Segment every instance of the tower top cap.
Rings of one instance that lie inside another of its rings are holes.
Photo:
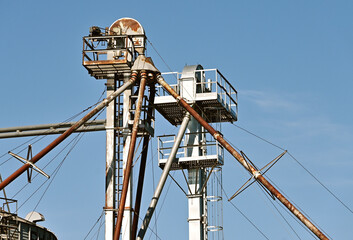
[[[109,28],[109,35],[115,35],[113,34],[122,35],[145,35],[144,30],[142,26],[137,20],[130,18],[129,18],[125,17],[127,18],[122,18],[115,21]]]

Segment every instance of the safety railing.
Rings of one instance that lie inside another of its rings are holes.
[[[13,199],[0,197],[1,206],[0,208],[0,212],[5,212],[13,214],[17,214],[18,212],[18,205],[17,200]]]
[[[162,73],[162,75],[164,79],[173,89],[175,91],[179,94],[180,94],[179,80],[181,75],[181,73],[175,72],[168,72],[166,73]],[[157,87],[156,85],[156,96],[159,97],[170,96],[169,92],[166,91],[162,86],[158,85]]]
[[[143,97],[141,109],[140,115],[140,119],[147,120],[147,119],[151,120],[152,124],[155,120],[155,113],[154,109],[150,114],[148,110],[149,102],[148,98],[145,94]],[[133,103],[130,110],[130,120],[134,120],[134,116],[136,111],[136,101],[138,100],[138,96],[136,95],[132,95],[134,96],[130,96],[130,100],[132,104]]]
[[[87,61],[103,61],[107,60],[107,56],[110,54],[113,60],[125,60],[132,61],[136,58],[137,54],[135,50],[135,46],[133,38],[140,37],[144,37],[143,35],[139,36],[140,35],[129,36],[131,35],[107,35],[103,36],[89,36],[83,37],[83,63]]]
[[[227,109],[229,111],[233,110],[237,115],[238,110],[237,108],[238,104],[237,91],[225,77],[220,73],[218,69],[206,69],[202,70],[195,70],[195,79],[196,89],[195,98],[198,94],[211,93],[216,92],[220,101],[222,102]]]
[[[234,112],[237,116],[238,110],[238,102],[237,91],[225,77],[216,69],[205,69],[201,70],[195,70],[194,79],[194,84],[197,86],[194,88],[194,92],[191,93],[192,90],[188,89],[183,90],[188,92],[188,95],[193,96],[196,101],[198,96],[207,94],[208,93],[217,93],[219,101],[223,103],[224,107],[230,112]],[[181,73],[175,72],[170,72],[164,73],[162,75],[168,84],[179,94],[180,94],[181,83],[180,82]],[[161,97],[164,96],[169,96],[171,95],[160,86],[157,86],[157,96]]]
[[[200,156],[200,157],[212,155],[219,159],[223,162],[224,152],[223,147],[207,132],[200,132],[198,133],[186,133],[183,138],[177,151],[176,158],[185,158],[189,157],[193,158],[198,156],[193,156],[192,152],[195,152],[196,149]],[[162,136],[158,136],[158,157],[159,161],[163,159],[167,159],[169,157],[172,148],[175,141],[176,135],[164,135]],[[197,137],[198,141],[190,140]]]

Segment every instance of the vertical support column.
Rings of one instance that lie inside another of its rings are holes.
[[[114,100],[107,106],[106,113],[106,169],[105,196],[105,240],[112,240],[114,235],[114,210],[116,205],[115,192],[115,158],[116,154],[115,152],[116,140],[115,131],[116,105],[116,101]],[[116,88],[116,79],[112,78],[107,80],[107,96],[114,92]]]
[[[141,159],[139,174],[139,176],[136,193],[135,200],[135,204],[133,221],[131,234],[132,234],[133,239],[136,239],[137,227],[140,211],[143,187],[145,172],[147,157],[150,135],[146,134],[143,138],[143,143]],[[154,105],[153,107],[155,96],[156,90],[154,85],[150,85],[149,87],[150,91],[148,103],[147,116],[144,117],[144,120],[151,126],[153,115],[154,117]],[[149,79],[153,80],[153,75],[149,73]]]
[[[198,240],[202,240],[206,239],[203,217],[205,208],[204,194],[199,192],[204,182],[204,170],[199,168],[193,169],[188,169],[188,180],[191,192],[189,192],[188,201],[188,209],[189,235],[189,239]],[[186,157],[194,157],[196,158],[202,155],[200,146],[199,146],[201,139],[201,125],[192,117],[187,129],[188,134],[186,140],[187,145],[192,147],[188,147],[186,153]]]
[[[189,233],[189,239],[201,240],[205,240],[205,234],[203,221],[204,209],[204,197],[202,193],[200,194],[193,192],[199,190],[203,184],[204,174],[202,169],[190,169],[188,172],[188,179],[190,188],[192,193],[189,192],[188,201],[188,211]]]
[[[131,132],[128,124],[131,117],[130,111],[131,107],[131,97],[132,89],[128,89],[124,91],[123,104],[123,128],[127,131],[124,135],[123,150],[123,172],[125,172],[128,156],[129,148],[131,140]],[[122,235],[121,240],[131,240],[131,236],[132,216],[132,178],[133,176],[131,171],[125,205],[123,216],[121,233]],[[124,175],[123,180],[124,182]]]

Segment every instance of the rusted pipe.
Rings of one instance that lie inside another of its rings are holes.
[[[114,240],[118,240],[120,236],[122,222],[127,195],[130,176],[131,176],[132,165],[137,136],[138,132],[138,127],[141,111],[144,93],[145,88],[147,79],[147,73],[143,71],[141,73],[141,77],[136,107],[134,119],[131,136],[131,141],[129,147],[128,155],[125,169],[124,174],[123,185],[122,192],[119,204],[117,219],[116,225],[114,233]]]
[[[7,206],[8,211],[10,214],[10,209],[8,200],[6,199],[8,199],[7,196],[5,189],[3,189],[3,194],[5,199],[5,203]],[[2,178],[0,173],[0,182],[2,182]]]
[[[277,199],[297,217],[302,223],[320,239],[325,240],[329,239],[306,217],[287,199],[271,184],[261,175],[261,173],[248,164],[244,158],[223,138],[221,134],[217,131],[210,125],[184,100],[172,89],[170,85],[167,84],[163,77],[160,74],[157,78],[157,82],[162,86],[176,99],[178,104],[186,110],[207,130],[233,157],[248,171],[274,195]]]
[[[125,83],[117,90],[110,95],[99,104],[86,115],[67,130],[46,147],[33,157],[30,162],[34,164],[38,161],[64,140],[71,134],[91,118],[110,103],[112,101],[135,82],[137,77],[137,73],[133,73],[130,79]],[[31,165],[27,163],[22,166],[11,175],[2,182],[0,184],[0,190],[1,190],[14,180],[30,167]]]
[[[146,163],[148,150],[149,140],[150,135],[145,135],[143,139],[143,146],[141,158],[141,159],[138,182],[136,193],[134,212],[131,234],[132,238],[133,239],[137,238],[136,237],[140,208],[142,196],[143,187],[145,172]],[[150,125],[151,123],[151,118],[153,111],[153,106],[155,95],[155,85],[151,85],[150,88],[149,103],[147,111],[147,119],[145,119]]]

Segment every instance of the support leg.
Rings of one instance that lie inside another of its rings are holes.
[[[148,209],[138,234],[137,239],[139,240],[143,239],[151,219],[157,204],[162,191],[168,176],[172,163],[175,158],[177,152],[180,145],[180,143],[183,137],[190,119],[190,114],[188,113],[187,112],[180,127],[178,134],[176,138],[170,154],[165,165],[161,176],[158,184],[155,191]]]

